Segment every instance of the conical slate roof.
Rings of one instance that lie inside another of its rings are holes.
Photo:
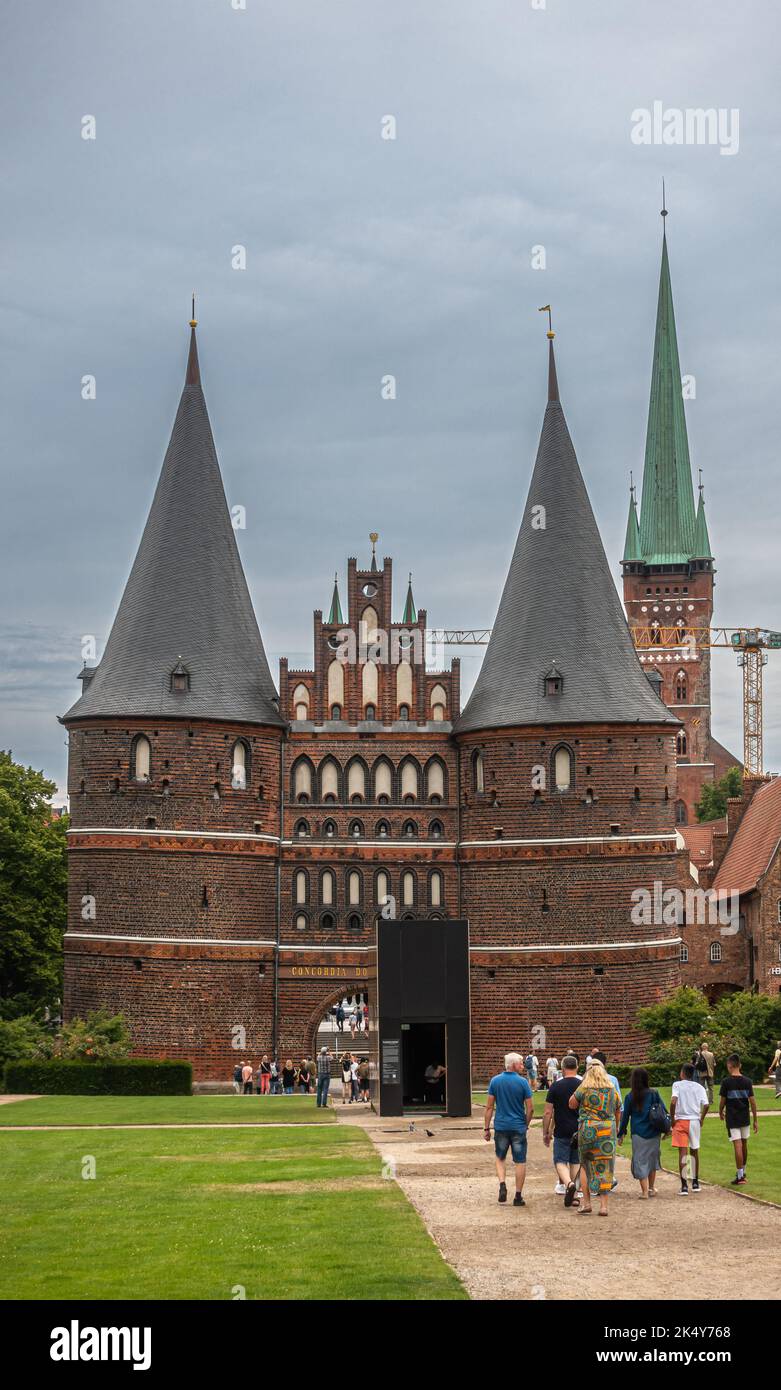
[[[274,702],[276,694],[236,543],[201,384],[193,322],[185,383],[168,447],[144,531],[103,656],[81,697],[64,717],[65,721],[96,716],[210,718],[278,726],[284,723]],[[171,673],[184,667],[186,689],[179,694],[171,689]]]
[[[670,726],[678,723],[652,689],[637,656],[613,580],[560,403],[552,342],[549,357],[549,394],[536,461],[517,542],[484,661],[475,686],[455,729],[456,733],[518,725],[644,722]],[[546,694],[546,678],[550,673],[562,678],[559,694]]]

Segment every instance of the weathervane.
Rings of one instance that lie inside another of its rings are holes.
[[[551,308],[550,304],[548,304],[539,308],[538,312],[547,312],[549,321],[549,328],[547,332],[547,336],[549,340],[554,340],[555,334],[552,329],[552,323]]]

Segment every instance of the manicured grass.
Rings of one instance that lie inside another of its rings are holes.
[[[315,1096],[258,1097],[254,1096],[199,1096],[144,1097],[100,1096],[94,1097],[44,1096],[31,1100],[3,1103],[0,1107],[0,1127],[11,1125],[85,1125],[122,1124],[309,1123],[332,1124],[336,1118],[333,1109],[317,1108]]]
[[[772,1087],[755,1087],[755,1094],[758,1110],[769,1110],[781,1112],[781,1097],[776,1098]],[[544,1108],[546,1091],[535,1091],[533,1098],[535,1116],[542,1115]],[[484,1106],[487,1098],[487,1090],[472,1091],[473,1105]],[[669,1109],[671,1098],[671,1086],[657,1088]],[[714,1091],[714,1099],[711,1112],[718,1111],[718,1084]],[[622,1088],[622,1095],[626,1094],[626,1088]]]
[[[748,1182],[737,1191],[781,1204],[781,1116],[760,1117],[758,1135],[751,1134],[749,1138],[747,1173]],[[701,1173],[703,1180],[728,1187],[735,1175],[734,1150],[723,1122],[706,1119],[702,1129],[701,1152]],[[678,1172],[678,1156],[668,1139],[662,1142],[662,1165],[669,1171]]]
[[[462,1285],[438,1252],[418,1216],[396,1184],[382,1179],[379,1157],[361,1130],[347,1126],[319,1129],[105,1131],[0,1133],[4,1199],[0,1238],[0,1299],[155,1299],[232,1300],[243,1286],[247,1300],[375,1300],[435,1300],[467,1298]],[[91,1155],[95,1162],[95,1179],[82,1176]]]

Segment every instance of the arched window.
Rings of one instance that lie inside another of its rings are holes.
[[[359,637],[360,642],[369,647],[378,642],[378,618],[376,610],[369,604],[361,613]]]
[[[709,957],[710,963],[715,964],[721,963],[722,959],[722,947],[720,942],[717,941],[710,944],[709,953]]]
[[[311,764],[305,759],[300,759],[295,765],[293,771],[293,801],[303,802],[311,800],[312,790],[312,771]]]
[[[304,931],[307,929],[308,923],[308,919],[306,913],[300,913],[296,915],[295,922],[295,926],[297,930]]]
[[[353,913],[348,918],[348,922],[347,924],[349,929],[355,931],[360,931],[362,924],[361,918],[359,914]]]
[[[396,702],[399,709],[399,719],[408,719],[413,697],[412,678],[412,669],[408,659],[403,655],[396,668]]]
[[[332,820],[328,820],[324,822],[323,829],[323,835],[327,838],[335,838],[337,834],[337,828],[336,823]]]
[[[294,902],[297,904],[305,904],[308,900],[308,876],[305,870],[299,869],[294,874]]]
[[[333,914],[329,913],[324,913],[321,919],[321,927],[324,932],[332,932],[335,927],[335,920]]]
[[[335,658],[329,665],[327,679],[327,701],[330,708],[337,704],[341,708],[344,704],[344,664]],[[335,716],[332,711],[332,718],[341,718],[341,713]]]
[[[350,870],[347,876],[347,901],[349,906],[355,906],[360,905],[362,898],[362,881],[360,872],[356,870]]]
[[[401,771],[401,795],[402,801],[416,801],[418,798],[418,773],[415,765],[411,760],[407,760],[402,764]]]
[[[388,838],[390,835],[390,829],[389,824],[386,820],[382,820],[377,823],[375,830],[375,838],[382,839]]]
[[[384,906],[387,899],[390,895],[390,875],[384,870],[380,870],[376,873],[375,880],[375,903],[380,906]]]
[[[347,775],[347,793],[349,801],[364,801],[366,794],[366,782],[364,765],[357,759],[353,759],[348,766]]]
[[[386,760],[382,759],[375,764],[374,771],[374,794],[377,801],[383,804],[389,803],[392,797],[392,767]]]
[[[376,712],[376,708],[374,704],[369,704],[365,706],[364,717],[366,721],[375,721],[377,716]]]
[[[478,793],[484,793],[485,789],[485,769],[484,756],[481,751],[476,750],[472,757],[473,785],[473,789]]]
[[[426,774],[427,790],[428,801],[443,801],[445,794],[445,767],[439,758],[433,758],[428,765]]]
[[[339,793],[339,766],[332,758],[326,758],[320,766],[320,778],[321,798],[322,802],[337,801]]]
[[[302,819],[297,822],[295,828],[295,837],[299,839],[308,838],[310,833],[308,822]]]
[[[431,702],[432,719],[436,722],[444,721],[446,717],[447,697],[444,687],[438,683],[433,687],[430,698]]]
[[[687,753],[687,737],[684,731],[679,731],[676,738],[676,750],[678,756],[685,756]]]
[[[323,906],[330,906],[334,904],[335,898],[335,878],[334,873],[330,870],[324,870],[321,876],[320,885],[320,901]]]
[[[675,688],[675,700],[679,703],[685,703],[687,700],[687,691],[688,687],[687,680],[687,674],[683,671],[679,671],[676,677]]]
[[[429,829],[429,837],[433,839],[441,839],[443,835],[443,826],[441,821],[437,820],[433,820],[430,824]]]
[[[366,719],[373,718],[375,714],[371,715],[367,712],[369,708],[375,710],[378,703],[379,684],[378,679],[378,668],[374,662],[370,661],[365,663],[362,669],[362,703]]]
[[[689,959],[689,953],[688,946],[683,942],[680,947],[679,959],[681,963],[687,963]]]
[[[412,839],[417,837],[418,832],[416,823],[412,820],[408,820],[403,823],[402,834],[404,838]]]
[[[331,707],[330,716],[332,721],[340,721],[342,717],[342,709],[340,704],[333,704]]]
[[[132,780],[139,782],[147,782],[151,780],[151,745],[149,739],[141,733],[134,737],[131,746],[130,773]]]
[[[435,870],[430,874],[429,881],[429,906],[435,908],[442,906],[443,900],[444,883],[442,874],[439,870]]]
[[[349,828],[348,832],[351,838],[358,839],[363,837],[364,833],[363,823],[360,820],[356,819],[350,822]]]
[[[233,789],[246,790],[249,781],[250,753],[248,744],[242,739],[237,739],[233,746],[231,757],[231,785]]]
[[[303,684],[298,684],[295,689],[293,697],[294,718],[297,720],[309,720],[310,698],[309,689]]]
[[[685,824],[687,817],[687,810],[686,805],[682,800],[677,800],[675,807],[675,819],[677,824]]]
[[[404,870],[401,876],[401,887],[402,905],[406,907],[410,907],[415,905],[416,895],[416,879],[413,870]]]
[[[562,792],[571,789],[574,779],[574,760],[571,750],[565,745],[561,745],[554,750],[552,758],[552,768],[555,791]]]

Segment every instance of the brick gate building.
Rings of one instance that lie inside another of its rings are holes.
[[[509,1047],[587,1048],[599,1041],[617,1061],[637,1056],[636,1010],[679,984],[678,929],[633,925],[632,894],[637,887],[686,883],[688,859],[675,832],[677,721],[639,664],[608,565],[560,403],[551,340],[547,402],[534,472],[493,633],[475,689],[461,713],[458,662],[434,672],[425,663],[426,611],[416,609],[410,582],[401,619],[393,618],[392,562],[348,563],[345,616],[336,582],[327,619],[315,612],[312,669],[282,669],[276,693],[240,561],[201,386],[193,322],[185,385],[145,531],[103,655],[97,667],[82,671],[82,696],[62,719],[69,731],[70,865],[64,1001],[67,1016],[101,1006],[127,1014],[137,1054],[190,1058],[198,1078],[226,1078],[235,1060],[237,1035],[254,1059],[274,1045],[284,1055],[309,1055],[326,1007],[342,993],[370,993],[376,914],[470,919],[473,1072],[482,1078]]]

